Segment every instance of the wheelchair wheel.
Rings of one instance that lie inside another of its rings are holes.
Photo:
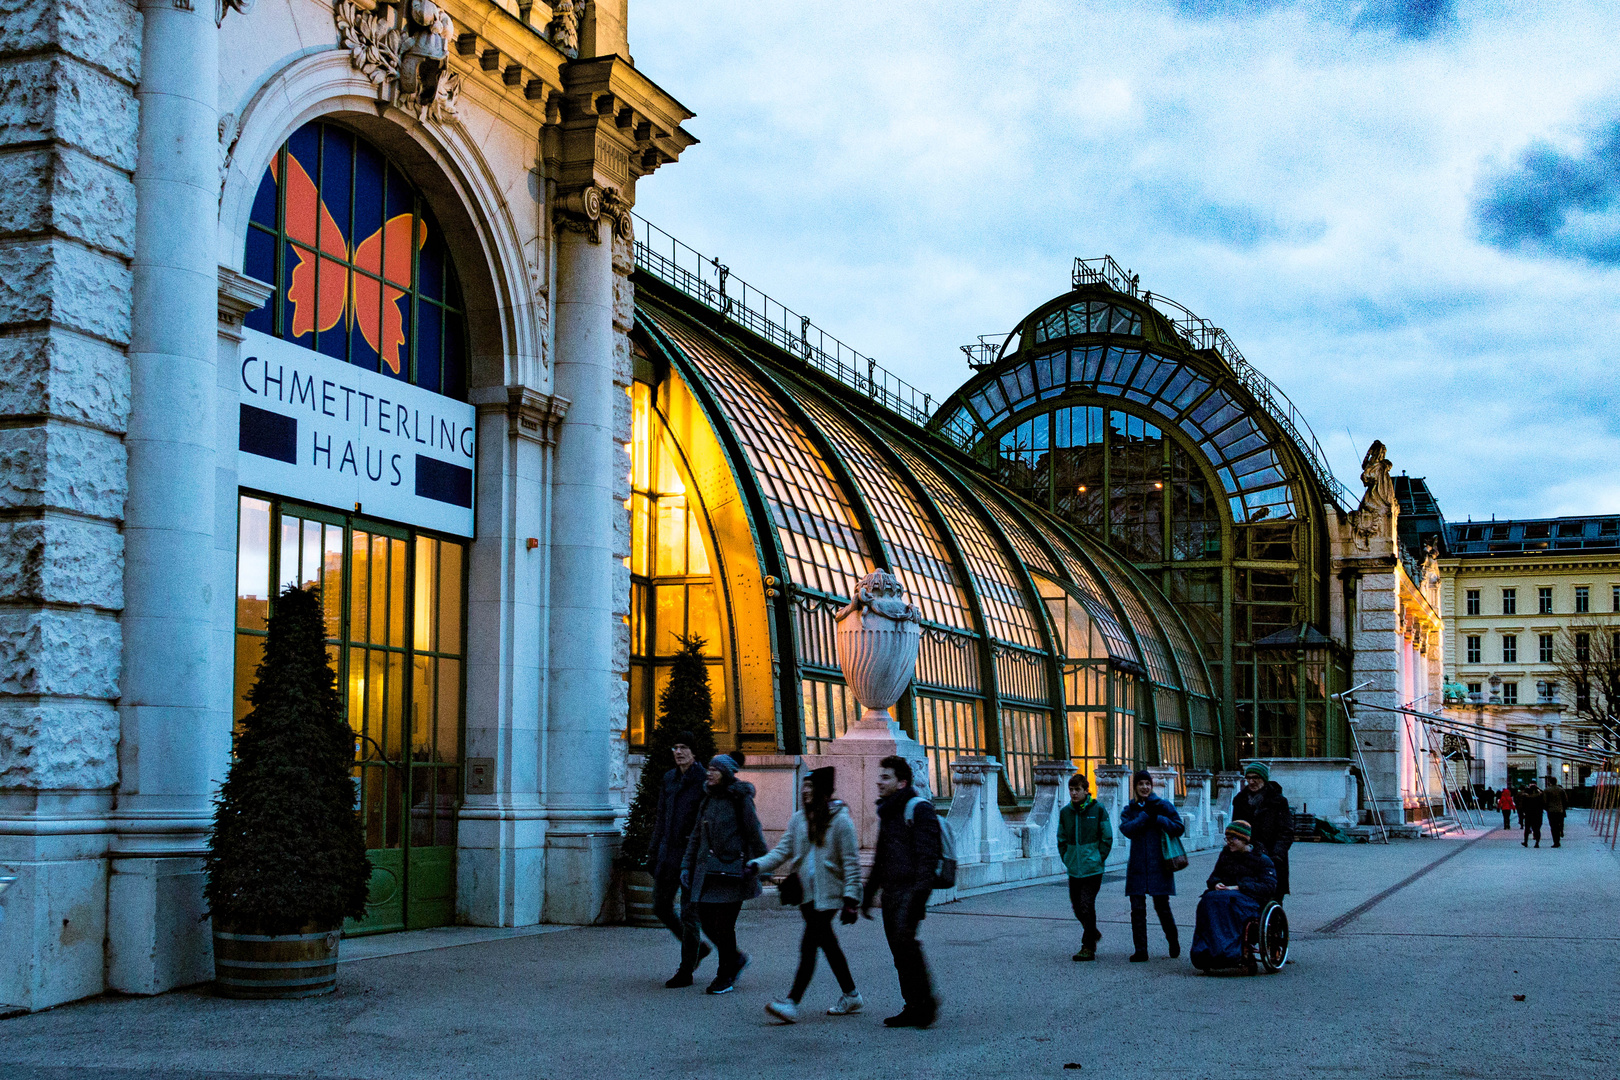
[[[1281,905],[1270,901],[1262,911],[1259,920],[1259,958],[1268,973],[1278,971],[1286,964],[1289,948],[1289,933],[1287,916]]]

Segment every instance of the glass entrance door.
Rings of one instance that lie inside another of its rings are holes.
[[[450,924],[454,916],[456,817],[461,795],[463,668],[464,544],[357,517],[246,495],[240,500],[236,689],[236,721],[248,711],[244,698],[262,653],[265,623],[277,591],[289,584],[320,589],[327,620],[328,652],[345,696],[347,717],[356,738],[355,784],[372,870],[366,917],[344,926],[349,935]]]

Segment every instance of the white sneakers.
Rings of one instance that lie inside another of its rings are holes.
[[[837,1003],[827,1009],[828,1015],[847,1015],[860,1012],[864,1006],[864,1002],[858,991],[852,991],[841,996]]]
[[[797,1022],[799,1015],[797,1004],[785,998],[771,1001],[765,1007],[765,1012],[786,1024],[792,1024]],[[856,991],[842,995],[836,1003],[827,1009],[827,1015],[848,1015],[860,1012],[865,1004],[859,992]]]

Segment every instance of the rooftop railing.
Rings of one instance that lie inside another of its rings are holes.
[[[738,278],[716,257],[706,257],[634,213],[636,266],[743,328],[755,333],[887,409],[920,426],[927,424],[933,405],[932,396],[917,389],[862,354],[814,325],[811,321]]]
[[[1143,300],[1162,314],[1193,349],[1214,351],[1223,358],[1269,416],[1285,430],[1302,452],[1317,479],[1339,504],[1348,506],[1348,494],[1327,463],[1327,457],[1304,416],[1280,388],[1244,357],[1224,330],[1167,297],[1139,290],[1139,276],[1122,268],[1110,255],[1099,258],[1075,258],[1072,278],[1075,289],[1087,284],[1103,284],[1117,291]]]

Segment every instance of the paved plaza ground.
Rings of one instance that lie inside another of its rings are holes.
[[[666,932],[616,927],[573,929],[345,962],[336,994],[303,1002],[229,1002],[200,989],[145,999],[103,998],[0,1022],[0,1078],[22,1080],[300,1076],[375,1078],[572,1078],[1057,1077],[1406,1077],[1605,1078],[1620,1075],[1620,859],[1597,841],[1577,811],[1564,849],[1525,849],[1504,831],[1367,846],[1296,845],[1293,856],[1293,962],[1272,976],[1199,976],[1185,960],[1169,961],[1155,926],[1152,964],[1128,964],[1129,926],[1122,882],[1109,881],[1099,902],[1105,936],[1095,964],[1070,961],[1080,939],[1062,885],[1038,885],[935,908],[922,931],[944,1004],[932,1031],[886,1030],[879,1021],[900,1003],[879,924],[862,922],[842,936],[868,1007],[863,1015],[835,1018],[822,1013],[838,990],[823,966],[796,1027],[776,1027],[761,1010],[791,979],[800,920],[792,911],[745,912],[738,932],[754,961],[731,996],[707,997],[700,988],[664,990],[677,953]],[[1214,858],[1206,853],[1179,876],[1178,919],[1189,942],[1197,894]],[[350,956],[457,939],[449,935],[346,943]]]

